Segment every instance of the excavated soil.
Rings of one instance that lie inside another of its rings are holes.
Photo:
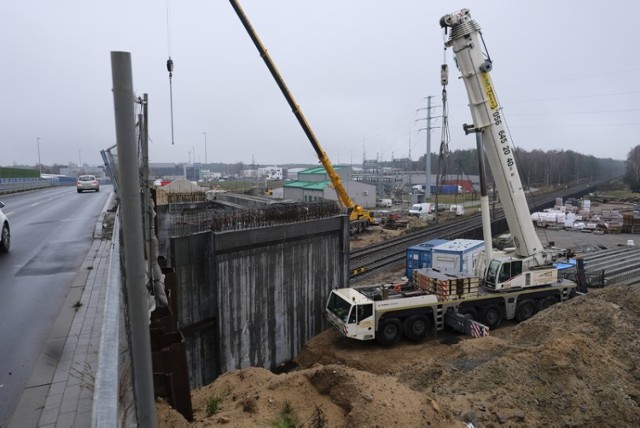
[[[157,403],[159,427],[224,425],[234,427],[275,426],[286,404],[291,408],[299,427],[406,427],[429,426],[435,427],[476,426],[520,426],[537,427],[560,426],[640,426],[640,288],[614,285],[551,307],[520,324],[508,324],[492,332],[492,336],[476,339],[450,335],[429,339],[419,344],[403,341],[389,349],[372,342],[358,342],[344,339],[333,329],[328,329],[308,342],[296,359],[299,368],[291,373],[275,374],[261,368],[250,368],[225,374],[211,384],[192,392],[195,420],[191,425],[165,403]],[[209,399],[222,396],[218,412],[208,417],[206,409]]]
[[[476,339],[449,333],[416,344],[405,340],[392,347],[384,347],[374,342],[361,342],[345,339],[334,329],[328,329],[310,340],[295,359],[297,370],[277,375],[261,368],[249,368],[222,375],[211,384],[192,391],[195,420],[190,423],[161,400],[157,403],[158,427],[203,427],[207,426],[252,427],[278,426],[319,427],[640,427],[640,287],[613,285],[553,306],[522,323],[505,322],[488,337]],[[381,238],[362,236],[356,246],[367,245]],[[378,233],[387,238],[402,232],[385,230]],[[213,414],[212,402],[219,403]]]

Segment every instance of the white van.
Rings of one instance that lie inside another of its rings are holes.
[[[411,216],[418,216],[418,217],[423,215],[430,214],[432,211],[432,204],[428,203],[419,203],[417,204],[413,204],[408,213]]]
[[[382,198],[384,199],[378,199],[377,204],[378,207],[385,208],[391,208],[392,206],[392,199],[386,199]]]

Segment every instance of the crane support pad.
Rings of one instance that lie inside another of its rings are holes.
[[[475,338],[489,336],[489,327],[481,323],[470,318],[468,318],[463,315],[452,311],[448,311],[445,316],[445,324],[454,330],[458,332],[466,334]]]

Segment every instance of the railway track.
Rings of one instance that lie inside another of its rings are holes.
[[[371,274],[391,264],[404,260],[407,248],[434,239],[482,239],[481,215],[478,213],[471,216],[439,224],[418,230],[415,232],[362,249],[352,252],[350,256],[351,278],[364,279]],[[529,202],[529,209],[532,213],[555,205],[556,198],[561,198],[565,199],[570,197],[577,198],[594,191],[599,182],[587,187],[583,185],[565,189],[555,192],[532,197]],[[500,234],[509,230],[502,209],[496,209],[491,225],[493,234]]]

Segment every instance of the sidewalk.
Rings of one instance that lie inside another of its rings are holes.
[[[112,200],[110,196],[97,223],[92,244],[76,276],[41,354],[38,359],[10,421],[9,427],[91,427],[94,382],[97,366],[106,289],[111,247],[110,237],[102,237],[102,223],[105,212]]]

